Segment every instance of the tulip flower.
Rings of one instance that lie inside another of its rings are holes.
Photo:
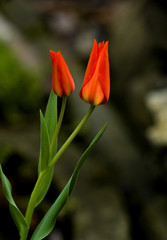
[[[82,99],[92,105],[96,106],[101,104],[105,104],[108,102],[110,91],[110,72],[109,68],[108,49],[108,41],[106,42],[102,42],[98,45],[96,40],[94,40],[92,51],[90,55],[90,56],[84,79],[82,87],[79,94]]]
[[[74,91],[75,87],[73,79],[69,70],[62,55],[61,55],[60,51],[57,53],[51,50],[50,51],[50,52],[52,64],[53,69],[52,74],[52,86],[54,93],[60,97],[67,96],[68,96]]]

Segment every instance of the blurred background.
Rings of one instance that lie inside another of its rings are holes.
[[[59,146],[65,140],[88,109],[88,105],[79,98],[78,94],[81,87],[94,38],[98,41],[109,41],[109,49],[111,72],[111,93],[109,103],[103,106],[98,106],[89,121],[67,151],[56,165],[54,180],[44,202],[36,209],[33,220],[31,232],[35,229],[40,220],[68,180],[79,157],[89,144],[99,129],[107,122],[108,128],[100,141],[83,166],[76,188],[67,204],[59,216],[54,230],[46,239],[53,240],[167,240],[167,86],[167,0],[161,0],[86,0],[82,1],[72,0],[0,0],[0,159],[5,173],[11,182],[14,199],[24,213],[27,205],[28,197],[31,192],[37,177],[37,164],[39,153],[39,108],[44,112],[51,88],[51,80],[52,68],[49,50],[61,51],[73,76],[76,86],[76,90],[68,99],[67,107],[64,120],[59,139]],[[17,231],[9,213],[8,204],[3,194],[0,183],[0,240],[14,240],[19,238]]]

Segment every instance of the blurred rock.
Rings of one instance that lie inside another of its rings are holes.
[[[151,112],[152,112],[154,120],[154,125],[148,128],[146,133],[151,142],[152,142],[156,145],[161,146],[167,146],[167,89],[163,89],[159,90],[156,90],[149,93],[148,94],[146,98],[146,103]]]
[[[150,201],[146,208],[144,210],[142,216],[142,220],[146,223],[146,227],[149,229],[148,234],[148,239],[162,240],[166,240],[167,238],[166,221],[167,223],[167,201],[166,197],[162,196],[156,196],[158,197],[153,197],[152,201]]]

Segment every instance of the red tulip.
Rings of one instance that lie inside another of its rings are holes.
[[[60,97],[64,96],[68,96],[74,91],[75,87],[73,79],[69,70],[62,55],[61,55],[60,51],[57,53],[53,51],[50,50],[50,52],[52,64],[53,69],[52,74],[52,87],[54,92]]]
[[[96,40],[94,40],[92,51],[90,55],[90,56],[84,79],[82,87],[79,94],[82,99],[92,105],[96,105],[105,104],[108,102],[110,91],[110,72],[109,68],[108,49],[108,41],[97,44]]]

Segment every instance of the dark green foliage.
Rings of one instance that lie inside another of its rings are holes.
[[[0,42],[0,99],[0,108],[1,114],[5,115],[8,119],[10,116],[10,112],[16,110],[28,112],[38,108],[39,102],[41,99],[42,93],[39,80],[39,76],[36,73],[22,65],[21,60],[20,62],[10,48],[5,45],[4,43]]]

